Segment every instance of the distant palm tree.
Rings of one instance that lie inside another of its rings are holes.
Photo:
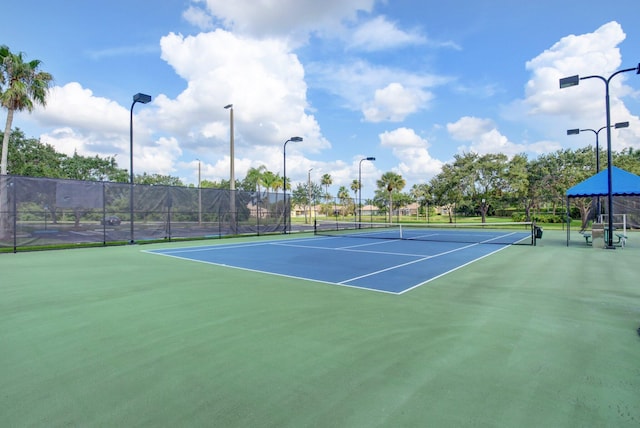
[[[377,182],[378,188],[387,190],[389,195],[389,222],[392,222],[393,200],[392,194],[394,190],[399,192],[403,189],[407,182],[399,174],[392,172],[385,172]]]
[[[262,165],[257,168],[252,167],[247,171],[246,180],[249,183],[254,184],[256,192],[260,193],[260,186],[263,185],[263,177],[266,171],[266,165]]]
[[[340,202],[342,215],[346,215],[346,214],[348,210],[349,192],[347,188],[345,186],[341,186],[338,191],[337,195]]]
[[[330,174],[326,173],[325,175],[324,173],[321,179],[321,185],[326,187],[325,188],[325,197],[327,201],[330,199],[330,195],[328,189],[329,186],[333,183],[332,178]]]
[[[7,168],[8,146],[12,123],[15,111],[33,111],[36,104],[45,105],[50,83],[54,80],[51,74],[38,70],[42,61],[36,60],[24,62],[23,53],[13,54],[7,46],[3,45],[0,48],[0,105],[8,110],[2,145],[0,168],[0,175],[7,175]]]
[[[357,206],[358,202],[358,192],[360,188],[360,182],[356,179],[354,179],[351,184],[350,188],[354,193],[354,200],[353,198],[354,204],[354,213],[357,217],[358,210],[362,208]]]

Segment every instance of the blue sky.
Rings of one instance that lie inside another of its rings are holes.
[[[609,75],[619,69],[637,66],[640,61],[640,4],[637,0],[516,2],[504,0],[449,1],[369,0],[114,0],[107,2],[25,0],[4,5],[0,43],[44,63],[42,68],[55,76],[47,107],[16,115],[14,126],[68,154],[115,156],[121,168],[129,168],[129,111],[134,93],[142,92],[153,96],[151,104],[134,106],[134,171],[175,175],[187,183],[196,183],[199,159],[203,180],[229,179],[229,111],[222,107],[234,104],[235,150],[235,178],[243,179],[248,168],[262,166],[282,174],[284,140],[301,135],[305,141],[287,143],[287,175],[295,185],[309,178],[317,182],[324,173],[333,176],[332,194],[357,178],[361,158],[375,155],[376,162],[362,162],[363,198],[372,197],[376,179],[389,170],[403,175],[409,188],[414,184],[427,182],[458,152],[526,153],[530,158],[557,150],[595,144],[593,133],[566,136],[567,128],[599,128],[604,125],[604,85],[595,79],[582,81],[578,87],[558,90],[558,78],[573,75]],[[630,121],[630,128],[613,132],[613,148],[640,147],[640,76],[630,72],[611,80],[612,122]]]

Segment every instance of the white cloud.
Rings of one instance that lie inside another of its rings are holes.
[[[366,121],[375,122],[387,121],[398,122],[404,120],[409,114],[414,113],[424,107],[433,98],[432,94],[423,90],[418,88],[410,89],[404,88],[400,83],[392,83],[382,89],[376,90],[373,101],[367,102],[363,107],[363,113]]]
[[[594,116],[594,110],[601,116],[604,97],[604,84],[596,81],[581,81],[579,87],[559,90],[559,78],[578,74],[582,76],[597,75],[608,75],[616,70],[621,64],[621,56],[617,47],[626,37],[619,24],[613,21],[602,26],[594,32],[578,36],[572,35],[563,38],[549,49],[526,63],[526,68],[532,72],[532,78],[528,81],[525,90],[526,102],[532,114],[564,114],[569,111],[573,117],[581,117],[587,114]],[[621,80],[613,80],[610,88],[620,94]]]
[[[364,61],[356,61],[348,64],[307,64],[307,72],[315,87],[323,89],[342,98],[347,108],[361,111],[365,120],[372,121],[391,120],[395,121],[402,120],[409,114],[428,107],[429,102],[434,98],[429,89],[449,82],[452,78],[424,73],[420,74],[382,66],[375,66]],[[401,98],[393,100],[396,95]]]
[[[306,33],[316,31],[323,31],[334,28],[339,29],[343,20],[356,20],[358,12],[371,12],[376,0],[325,0],[321,1],[313,0],[279,0],[276,7],[272,1],[238,0],[206,0],[206,4],[210,13],[218,18],[226,28],[235,32],[259,37],[270,36],[285,36],[293,33],[306,40]],[[292,43],[295,43],[295,37],[291,37]]]
[[[563,89],[559,89],[559,79],[577,74],[582,77],[591,76],[601,76],[608,79],[616,70],[629,67],[622,62],[619,46],[627,37],[619,23],[613,21],[603,25],[593,32],[580,35],[571,35],[564,37],[550,48],[526,63],[526,67],[532,75],[525,88],[525,99],[516,101],[510,107],[511,111],[524,111],[524,116],[511,118],[522,120],[534,126],[550,128],[562,132],[568,127],[599,128],[605,125],[604,115],[605,89],[604,81],[597,78],[581,80],[578,86]],[[609,86],[612,123],[624,121],[633,123],[628,131],[619,133],[612,143],[614,151],[628,146],[640,148],[640,120],[637,115],[632,115],[623,102],[622,97],[631,94],[632,90],[624,83],[628,77],[623,74],[612,78]]]
[[[395,23],[389,21],[383,16],[378,16],[365,22],[356,28],[351,36],[347,44],[348,48],[369,51],[374,51],[400,47],[408,45],[422,44],[426,43],[426,39],[416,30],[410,32],[406,32],[398,29]]]
[[[141,147],[135,147],[134,153],[141,152],[136,158],[134,162],[134,171],[150,171],[165,175],[170,175],[176,172],[175,166],[176,160],[182,153],[179,143],[175,138],[171,138],[161,137],[152,144],[148,144]]]
[[[78,83],[74,82],[65,85],[52,87],[49,94],[46,108],[39,107],[35,109],[33,115],[35,119],[46,126],[50,126],[52,130],[41,135],[42,142],[51,145],[61,152],[71,156],[75,152],[81,155],[93,156],[98,155],[107,156],[120,155],[121,162],[129,155],[129,111],[112,100],[94,96],[92,91],[84,88]],[[139,130],[144,131],[144,125],[141,124]]]
[[[220,146],[228,139],[229,111],[222,108],[229,103],[233,104],[236,142],[239,149],[247,149],[256,144],[277,146],[291,136],[300,135],[305,138],[305,148],[311,151],[328,147],[328,143],[321,137],[319,126],[313,117],[305,113],[307,105],[304,69],[295,55],[291,53],[285,42],[275,39],[258,40],[236,36],[223,30],[186,37],[172,33],[161,39],[162,56],[188,83],[188,87],[173,100],[163,95],[156,99],[158,124],[168,132],[179,134],[186,144],[208,145],[215,144]]]
[[[211,16],[202,8],[191,5],[183,13],[183,18],[188,22],[198,28],[202,30],[209,30],[213,28],[213,21]]]
[[[422,138],[412,129],[402,127],[391,131],[387,131],[379,135],[380,141],[382,147],[391,148],[393,153],[400,161],[397,170],[407,181],[426,182],[440,171],[443,163],[436,159],[432,158],[428,151],[429,145],[428,141]]]
[[[47,101],[47,108],[38,108],[35,113],[40,121],[46,125],[56,125],[62,123],[72,127],[82,127],[99,132],[125,132],[128,128],[128,110],[115,102],[106,98],[94,96],[93,92],[89,89],[83,88],[77,81],[61,86],[55,86],[50,89]]]
[[[447,129],[452,138],[456,140],[470,142],[469,145],[459,147],[457,151],[464,152],[472,152],[480,154],[495,153],[502,153],[511,156],[524,152],[528,149],[525,145],[512,142],[498,131],[494,123],[489,119],[484,119],[473,117],[463,117],[456,122],[447,124]]]

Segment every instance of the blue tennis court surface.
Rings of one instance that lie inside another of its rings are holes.
[[[475,243],[437,242],[340,237],[325,237],[314,237],[183,248],[153,250],[149,253],[205,263],[339,285],[396,294],[401,294],[468,264],[501,250],[508,245],[486,245]]]

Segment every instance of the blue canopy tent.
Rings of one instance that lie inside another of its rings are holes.
[[[608,172],[606,169],[570,188],[566,191],[567,201],[567,245],[569,244],[570,218],[568,214],[570,210],[569,204],[570,198],[587,197],[608,197]],[[640,196],[640,176],[631,173],[622,169],[612,166],[612,196]]]

